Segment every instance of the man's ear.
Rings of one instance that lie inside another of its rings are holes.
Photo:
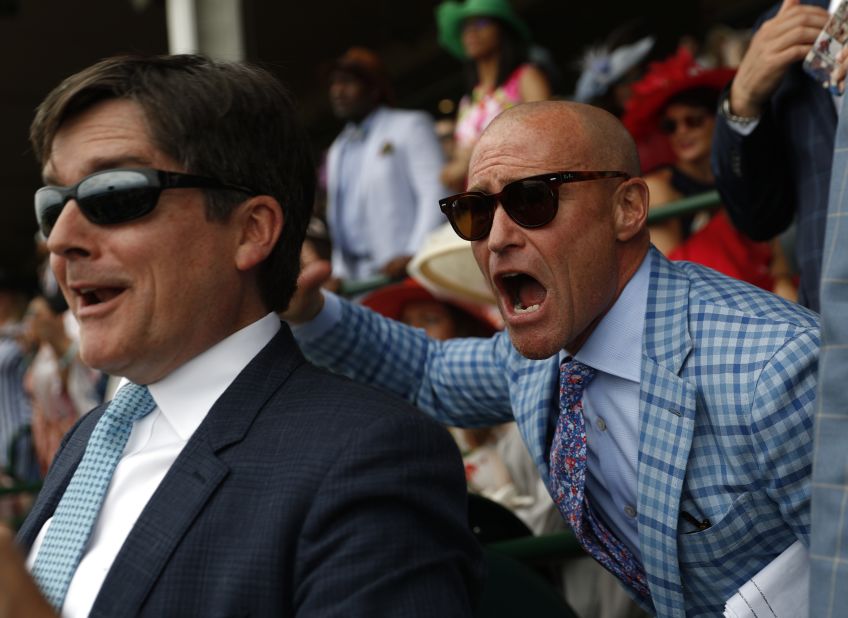
[[[617,240],[625,242],[630,240],[645,228],[649,205],[649,192],[647,184],[641,177],[634,177],[620,184],[615,194],[615,227]]]
[[[238,206],[232,216],[237,220],[233,223],[239,225],[240,235],[235,255],[235,265],[238,270],[245,271],[252,269],[266,259],[275,247],[284,226],[284,216],[282,207],[276,199],[267,195],[260,195],[251,198]]]

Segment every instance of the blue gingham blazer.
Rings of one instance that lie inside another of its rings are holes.
[[[808,544],[813,405],[819,340],[818,316],[797,305],[692,263],[670,263],[653,248],[643,348],[640,406],[640,438],[637,479],[639,544],[655,610],[659,616],[721,615],[725,600],[797,538]],[[359,306],[344,303],[342,318],[326,336],[300,343],[309,358],[322,365],[398,392],[444,423],[463,426],[481,426],[515,419],[544,480],[549,479],[545,452],[551,417],[557,413],[557,358],[530,360],[519,355],[504,332],[489,339],[462,339],[441,343]],[[713,524],[700,532],[679,515],[682,510]]]

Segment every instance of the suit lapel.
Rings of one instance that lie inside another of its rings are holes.
[[[136,615],[175,549],[207,504],[210,497],[228,475],[230,467],[216,455],[220,450],[243,439],[263,406],[297,366],[304,362],[287,326],[283,325],[280,332],[248,365],[214,405],[173,465],[143,511],[116,558],[92,609],[91,616]]]
[[[22,547],[29,550],[47,519],[52,516],[66,488],[84,453],[89,437],[97,422],[107,406],[103,405],[93,410],[82,419],[77,427],[72,430],[51,466],[49,474],[42,488],[34,505],[17,535],[17,543]]]
[[[677,527],[680,499],[692,440],[696,407],[696,388],[678,375],[692,348],[688,325],[688,280],[656,251],[651,250],[652,268],[644,337],[644,348],[640,395],[640,444],[637,480],[639,538],[643,564],[648,578],[657,615],[666,616],[683,616],[685,611],[680,573],[677,558]]]

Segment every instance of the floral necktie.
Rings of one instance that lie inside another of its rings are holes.
[[[591,508],[584,490],[587,458],[587,446],[582,399],[583,390],[595,377],[595,370],[568,356],[561,365],[560,378],[560,411],[550,453],[550,471],[552,495],[562,515],[571,527],[580,545],[603,566],[615,575],[648,604],[650,604],[650,593],[644,571],[628,547],[612,534]]]

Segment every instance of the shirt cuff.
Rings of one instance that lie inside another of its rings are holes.
[[[296,340],[305,342],[320,338],[328,332],[341,321],[342,307],[342,302],[340,298],[334,294],[330,292],[322,290],[324,301],[321,311],[310,321],[295,325],[289,325]]]
[[[739,135],[746,136],[750,135],[756,128],[760,122],[759,118],[743,124],[732,120],[728,118],[724,119],[730,129]]]

